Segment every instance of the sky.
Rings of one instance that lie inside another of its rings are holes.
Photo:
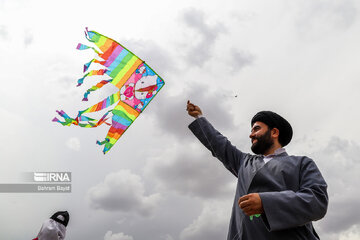
[[[244,152],[250,152],[250,120],[257,111],[272,110],[286,118],[293,125],[294,137],[286,149],[291,155],[306,155],[315,161],[328,184],[329,204],[327,215],[313,224],[322,239],[337,240],[360,240],[359,176],[360,170],[359,112],[360,38],[360,2],[355,0],[250,0],[173,1],[165,0],[143,1],[72,1],[0,0],[0,65],[1,69],[0,108],[0,161],[0,183],[18,183],[25,172],[61,171],[72,172],[72,193],[0,193],[0,239],[12,240],[30,239],[36,236],[43,222],[56,211],[67,210],[71,214],[66,239],[116,240],[217,240],[226,238],[236,180],[198,141],[186,127],[194,120],[185,113],[187,99],[201,107],[205,117],[235,145]],[[117,40],[149,64],[165,80],[165,86],[106,156],[95,142],[104,138],[108,130],[106,126],[90,129],[67,127],[51,122],[57,110],[63,110],[72,116],[113,92],[114,88],[109,87],[93,93],[86,104],[81,101],[83,94],[97,80],[87,79],[83,86],[76,88],[76,82],[82,75],[83,64],[95,57],[92,51],[76,51],[77,42],[87,44],[83,31],[86,27]]]

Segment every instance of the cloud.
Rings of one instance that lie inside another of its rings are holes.
[[[71,138],[69,138],[66,142],[66,146],[71,149],[75,151],[79,151],[81,146],[79,138],[73,137]]]
[[[348,29],[355,23],[357,16],[357,9],[353,0],[345,0],[341,1],[333,0],[325,0],[313,1],[304,1],[300,2],[301,5],[297,7],[298,11],[296,21],[296,25],[301,34],[308,34],[311,36],[319,36],[330,33],[334,30],[338,30],[343,31]]]
[[[175,240],[171,235],[168,234],[164,236],[161,238],[164,240]]]
[[[206,204],[198,218],[181,232],[180,236],[180,240],[197,240],[220,239],[225,239],[226,237],[230,216],[228,211],[224,211],[224,209],[230,209],[230,206],[227,206],[223,203],[216,202],[212,202]]]
[[[105,234],[104,239],[105,240],[134,240],[132,236],[126,235],[125,234],[121,232],[116,234],[114,233],[113,235],[112,231],[109,231]]]
[[[360,227],[358,226],[354,226],[349,229],[345,231],[338,233],[340,232],[328,232],[324,234],[320,234],[321,239],[332,240],[359,240],[360,238]]]
[[[169,93],[165,92],[160,93],[157,97],[158,102],[152,106],[154,110],[149,114],[153,114],[155,121],[161,130],[163,134],[172,135],[178,138],[178,140],[183,141],[193,137],[187,127],[188,124],[194,119],[188,115],[186,111],[186,103],[188,99],[201,108],[203,113],[215,126],[221,130],[231,130],[236,129],[234,122],[234,117],[227,107],[229,104],[230,99],[221,94],[227,94],[227,92],[221,89],[212,89],[209,84],[205,84],[193,83],[192,85],[177,95],[170,95]]]
[[[321,231],[327,234],[343,232],[355,227],[360,227],[360,208],[358,207],[360,191],[358,184],[358,178],[360,170],[360,162],[358,156],[360,156],[360,146],[355,142],[348,141],[337,137],[333,137],[324,148],[314,154],[316,162],[317,162],[328,184],[329,200],[329,205],[328,212],[324,219],[319,224]]]
[[[25,31],[24,38],[24,43],[25,47],[26,47],[32,44],[33,40],[33,36],[32,33],[28,32],[30,31]]]
[[[211,58],[211,51],[218,37],[223,33],[227,31],[224,25],[220,23],[218,23],[212,26],[207,23],[206,21],[204,12],[193,8],[191,8],[183,12],[182,19],[186,26],[194,30],[195,34],[194,36],[187,36],[186,41],[192,46],[189,46],[189,50],[186,54],[186,58],[189,64],[198,66],[202,67],[205,62]]]
[[[146,62],[153,69],[162,77],[162,73],[176,71],[176,66],[170,54],[162,47],[155,42],[150,40],[129,40],[123,42],[126,42],[126,47],[133,50],[136,54],[138,56]]]
[[[178,147],[177,149],[169,149],[160,157],[152,160],[148,162],[144,170],[151,175],[153,179],[156,179],[158,187],[167,191],[173,191],[183,195],[205,198],[231,198],[235,188],[236,178],[224,167],[220,161],[212,157],[211,153],[204,149],[199,151],[199,147],[202,147],[200,143],[195,146]]]
[[[151,216],[154,210],[157,206],[160,199],[160,194],[153,194],[145,197],[145,191],[144,184],[141,179],[141,177],[130,172],[130,170],[120,170],[120,171],[108,174],[105,178],[103,182],[89,189],[88,194],[88,198],[90,202],[90,206],[95,209],[101,209],[107,211],[120,211],[126,213],[136,213],[145,217]]]
[[[8,37],[8,33],[6,27],[2,25],[0,25],[0,39],[6,40]]]
[[[231,65],[233,72],[237,72],[243,69],[244,67],[252,65],[255,59],[254,55],[251,54],[246,52],[237,50],[234,47],[231,52],[231,57],[232,61]]]

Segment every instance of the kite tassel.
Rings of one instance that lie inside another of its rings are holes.
[[[93,48],[84,44],[78,43],[77,47],[75,48],[78,50],[85,50],[91,48]]]
[[[104,65],[106,61],[101,61],[97,59],[93,59],[89,62],[84,64],[83,72],[86,72],[89,68],[92,63],[97,63],[103,65]]]
[[[81,86],[83,83],[85,78],[89,76],[93,76],[97,75],[100,76],[106,74],[107,70],[108,69],[100,69],[98,70],[92,70],[85,74],[82,78],[78,79],[77,84],[78,82],[77,87]]]
[[[78,124],[76,120],[77,119],[74,119],[68,116],[65,112],[61,110],[62,111],[56,111],[60,116],[64,118],[64,122],[60,121],[59,119],[55,117],[52,121],[55,122],[57,122],[63,125],[64,126],[70,126],[72,124],[76,125]]]
[[[52,122],[59,122],[61,121],[57,118],[55,116],[52,120]]]
[[[96,144],[100,145],[104,145],[105,144],[103,151],[103,154],[105,154],[109,151],[111,147],[109,149],[108,145],[110,141],[109,138],[105,138],[105,140],[101,142],[100,141],[96,141]]]
[[[84,33],[85,33],[85,37],[89,40],[87,41],[93,42],[90,37],[89,34],[88,26],[87,28],[86,26]]]
[[[77,87],[78,87],[82,85],[84,81],[84,80],[89,74],[90,73],[86,73],[82,78],[78,79],[77,84],[78,82]]]
[[[90,65],[96,60],[94,59],[89,62],[84,64],[84,67],[83,72],[86,72],[90,66]]]
[[[83,78],[78,79],[77,84],[78,82],[77,87],[78,87],[82,85],[84,80],[84,76]]]
[[[101,145],[103,145],[109,142],[109,139],[107,138],[105,138],[105,140],[100,142],[98,139],[96,142],[96,144]]]
[[[95,48],[84,44],[78,43],[77,47],[75,48],[78,50],[84,50],[91,49],[96,53],[99,55],[101,53]]]
[[[103,80],[97,84],[93,86],[84,93],[84,99],[83,97],[82,101],[88,101],[88,96],[90,93],[99,89],[105,85],[111,82],[113,80],[111,79],[109,80]]]

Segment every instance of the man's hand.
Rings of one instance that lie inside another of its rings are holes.
[[[187,106],[186,110],[187,110],[189,115],[196,118],[201,115],[202,115],[202,112],[200,108],[192,103],[188,100],[187,102]]]
[[[259,194],[257,193],[250,193],[252,194],[245,195],[239,198],[238,203],[239,206],[246,215],[251,216],[257,214],[261,214],[264,212],[261,199]]]

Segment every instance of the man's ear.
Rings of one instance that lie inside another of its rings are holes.
[[[271,136],[274,138],[279,138],[279,129],[277,128],[272,128],[271,131]]]

